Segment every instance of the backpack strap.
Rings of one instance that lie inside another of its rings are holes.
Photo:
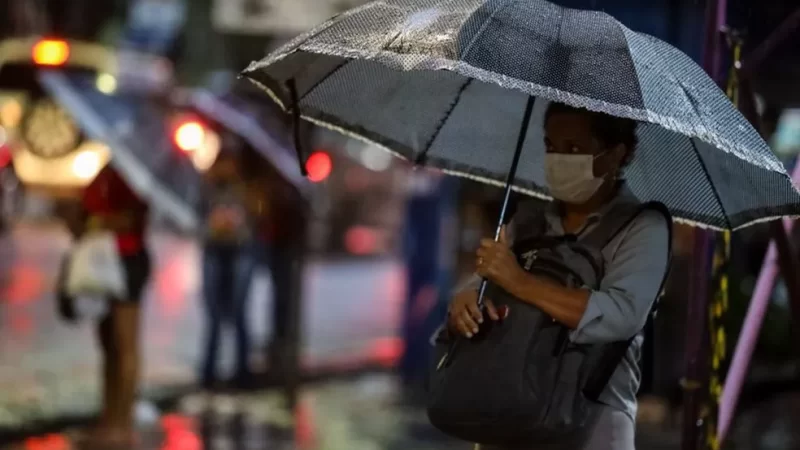
[[[509,237],[512,242],[512,248],[522,242],[526,242],[532,239],[538,239],[545,235],[547,230],[547,222],[545,209],[539,205],[526,205],[522,208],[518,208],[508,223],[508,227]]]
[[[585,384],[583,391],[584,396],[591,401],[598,402],[599,398],[636,337],[639,333],[624,341],[619,341],[609,344],[606,351],[601,356],[595,369]],[[666,206],[659,202],[649,202],[639,206],[636,211],[615,234],[611,236],[610,242],[619,232],[623,230],[645,210],[655,210],[662,214],[667,221],[668,233],[668,246],[667,265],[656,297],[653,302],[649,316],[650,319],[655,316],[665,283],[668,277],[672,258],[672,240],[673,234],[672,217]]]
[[[591,230],[580,238],[579,241],[596,249],[601,250],[608,246],[615,237],[629,226],[632,221],[636,219],[641,212],[646,209],[646,204],[621,204],[611,208],[602,218],[595,228]]]

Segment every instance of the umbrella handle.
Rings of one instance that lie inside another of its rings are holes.
[[[293,143],[297,154],[300,171],[304,177],[308,175],[306,167],[306,160],[302,148],[300,134],[300,116],[299,101],[295,79],[291,77],[286,84],[290,95],[291,103]]]
[[[506,219],[511,196],[513,183],[515,179],[519,162],[529,126],[532,113],[536,98],[533,96],[528,96],[518,137],[515,150],[510,168],[506,178],[504,190],[504,197],[496,228],[494,240],[499,241],[501,231]],[[484,278],[481,282],[477,301],[479,309],[483,309],[485,292],[488,285],[488,280]]]
[[[530,95],[527,100],[525,110],[519,132],[515,150],[510,168],[506,178],[504,192],[504,198],[495,233],[494,240],[498,242],[508,211],[512,187],[527,134],[536,97]],[[463,339],[460,337],[453,340],[450,345],[446,354],[442,357],[435,370],[440,370],[449,366],[452,362]],[[481,282],[477,302],[479,309],[483,310],[485,293],[488,285],[488,280],[484,278]]]

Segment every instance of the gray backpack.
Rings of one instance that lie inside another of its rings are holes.
[[[610,344],[575,344],[568,339],[568,329],[532,305],[520,302],[501,289],[490,284],[486,294],[499,306],[509,306],[511,313],[504,321],[482,328],[479,335],[469,340],[451,340],[445,334],[437,339],[434,364],[429,382],[428,416],[432,424],[447,434],[466,441],[509,448],[530,447],[531,443],[541,444],[541,448],[579,449],[586,440],[600,411],[598,399],[634,338]],[[545,225],[542,218],[540,231],[526,223],[529,236],[517,235],[513,249],[520,264],[526,271],[548,277],[566,286],[598,288],[605,272],[602,251],[610,241],[645,209],[660,211],[668,220],[671,241],[671,215],[660,202],[641,205],[618,205],[608,212],[594,229],[582,236],[544,236]]]

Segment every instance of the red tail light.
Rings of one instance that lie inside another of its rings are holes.
[[[332,170],[332,161],[330,155],[323,151],[317,151],[310,155],[306,162],[305,166],[308,179],[313,182],[322,182],[329,176]]]
[[[32,50],[32,58],[35,64],[43,66],[62,66],[68,61],[70,54],[70,48],[68,42],[61,40],[49,39],[45,39],[36,43]]]

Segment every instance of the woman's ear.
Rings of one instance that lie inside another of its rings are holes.
[[[627,147],[623,144],[618,144],[607,151],[604,155],[604,157],[600,167],[596,169],[606,177],[610,177],[614,178],[618,177],[625,163],[627,156]]]
[[[621,168],[625,165],[628,154],[627,145],[620,143],[615,146],[612,151],[614,157],[613,159],[617,167]]]

